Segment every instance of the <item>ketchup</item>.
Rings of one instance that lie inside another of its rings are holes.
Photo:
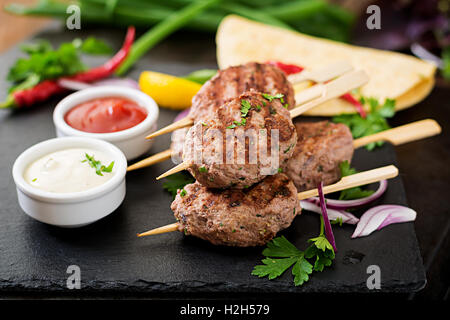
[[[120,131],[133,127],[142,122],[147,116],[146,110],[133,101],[119,97],[109,97],[107,98],[98,98],[80,104],[71,109],[64,117],[65,122],[71,127],[81,131],[93,133],[108,133]]]

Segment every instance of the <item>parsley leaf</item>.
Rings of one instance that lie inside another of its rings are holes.
[[[248,115],[248,113],[252,106],[251,105],[248,100],[241,100],[241,117],[244,118]]]
[[[172,194],[172,195],[174,199],[177,194],[177,190],[185,188],[183,187],[194,182],[195,181],[189,173],[185,172],[180,172],[171,175],[167,177],[167,182],[163,183],[163,188]]]
[[[333,117],[333,122],[338,123],[342,123],[346,125],[350,128],[352,135],[355,139],[366,136],[389,129],[390,127],[386,119],[394,116],[395,112],[395,100],[390,99],[386,99],[383,105],[381,107],[377,99],[360,97],[360,101],[362,104],[366,104],[370,106],[370,112],[368,113],[366,118],[362,118],[358,113],[352,114],[343,114]],[[366,144],[366,150],[372,150],[377,146],[383,145],[383,141]]]
[[[372,190],[364,190],[360,187],[356,187],[347,189],[341,191],[339,198],[339,200],[350,200],[362,198],[367,197],[374,193],[374,191]],[[350,165],[348,161],[344,161],[339,164],[339,166],[341,173],[341,177],[343,177],[355,174],[358,171],[355,169],[350,167]]]
[[[284,95],[280,93],[274,95],[266,94],[268,93],[263,93],[262,96],[270,102],[272,102],[272,100],[276,99],[280,99],[283,104],[284,102],[283,98],[284,96]]]
[[[275,238],[267,244],[267,248],[262,253],[266,258],[262,260],[263,265],[259,265],[255,266],[251,274],[260,277],[268,276],[269,280],[275,279],[281,275],[293,265],[291,273],[294,277],[294,282],[295,286],[300,286],[309,280],[311,274],[315,271],[323,271],[325,267],[330,267],[335,257],[333,248],[325,236],[324,231],[323,217],[320,215],[321,223],[320,236],[308,240],[311,244],[304,252],[299,250],[283,236]],[[310,263],[312,259],[314,264]]]
[[[88,163],[91,167],[95,169],[97,175],[103,176],[102,172],[106,172],[108,173],[112,172],[113,167],[114,165],[114,161],[111,162],[108,167],[107,167],[97,160],[95,160],[94,155],[90,156],[86,153],[85,154],[86,159],[85,159],[80,162],[88,162]]]
[[[88,37],[87,39],[82,42],[80,47],[79,47],[81,51],[87,54],[96,55],[107,55],[112,54],[113,51],[112,48],[103,41],[94,37]]]
[[[71,42],[63,43],[55,50],[48,41],[42,40],[36,43],[22,45],[21,50],[28,56],[17,59],[15,63],[10,69],[7,76],[7,80],[13,83],[8,92],[12,92],[16,90],[29,88],[44,80],[59,78],[63,76],[69,76],[87,70],[87,66],[81,61],[80,52],[92,54],[106,53],[107,45],[101,41],[92,37],[83,41],[76,39]],[[112,51],[109,47],[108,54]]]
[[[309,280],[309,274],[311,274],[313,266],[305,259],[304,252],[299,250],[283,236],[274,239],[267,244],[267,248],[263,250],[263,255],[268,257],[262,260],[263,265],[256,265],[251,274],[260,277],[268,276],[269,280],[277,278],[293,265],[292,272],[294,276],[294,283],[296,286],[300,285]],[[270,258],[275,257],[280,259]]]

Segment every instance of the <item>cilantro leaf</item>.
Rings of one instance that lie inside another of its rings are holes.
[[[163,188],[167,191],[172,194],[173,198],[175,198],[179,189],[183,189],[186,185],[193,183],[195,181],[189,173],[185,172],[180,172],[171,175],[167,177],[167,182],[163,183]]]
[[[390,127],[386,119],[394,116],[395,112],[395,100],[390,99],[386,99],[383,105],[381,107],[377,99],[369,97],[370,98],[361,97],[359,101],[363,104],[369,105],[370,110],[366,118],[362,118],[358,113],[352,114],[343,114],[333,117],[333,122],[338,123],[342,123],[348,126],[352,132],[352,136],[356,139],[389,129]],[[378,142],[371,143],[366,146],[367,151],[373,150],[375,147],[383,145],[383,140]]]
[[[339,198],[339,200],[350,200],[362,198],[367,197],[374,193],[374,191],[372,190],[365,190],[360,187],[354,187],[352,188],[346,189],[341,191]],[[352,175],[357,173],[356,169],[350,167],[350,165],[348,161],[344,161],[339,164],[339,166],[341,173],[341,177]]]

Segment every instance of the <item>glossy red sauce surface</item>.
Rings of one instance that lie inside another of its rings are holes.
[[[109,97],[107,98],[98,98],[80,104],[71,109],[65,114],[64,119],[69,126],[81,131],[93,133],[108,133],[120,131],[133,127],[142,122],[147,116],[147,111],[135,102],[121,97]]]

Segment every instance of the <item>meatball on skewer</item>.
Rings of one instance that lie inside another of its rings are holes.
[[[284,102],[282,95],[274,96],[251,91],[228,102],[217,111],[215,118],[199,122],[188,130],[183,151],[183,169],[187,169],[204,186],[212,188],[224,188],[231,187],[240,189],[248,187],[262,180],[265,176],[275,174],[281,166],[285,164],[292,154],[297,141],[297,135],[288,110],[283,106]],[[169,172],[157,178],[159,179],[173,172]]]
[[[178,222],[139,234],[138,237],[176,231],[180,231],[208,241],[216,245],[236,246],[243,247],[263,245],[269,241],[280,231],[288,227],[296,216],[302,212],[298,201],[319,195],[317,189],[309,190],[298,194],[292,181],[284,174],[280,173],[266,178],[248,189],[234,189],[220,190],[207,188],[197,182],[186,186],[179,191],[171,207]],[[323,187],[324,194],[330,193],[383,180],[392,178],[398,175],[398,169],[391,165],[345,177],[335,184]]]
[[[272,95],[279,94],[284,94],[288,109],[297,109],[294,107],[303,104],[315,98],[316,103],[304,109],[300,109],[292,116],[297,116],[313,107],[333,98],[336,98],[346,93],[363,85],[368,82],[368,75],[362,70],[345,73],[350,68],[332,68],[331,72],[326,72],[322,71],[309,74],[316,74],[317,78],[324,81],[332,80],[328,84],[320,84],[304,90],[295,95],[292,85],[282,70],[276,67],[268,64],[262,64],[251,62],[244,65],[232,67],[219,71],[217,75],[205,83],[200,90],[194,97],[191,109],[189,116],[179,121],[157,131],[146,137],[149,139],[170,132],[183,127],[190,126],[208,116],[218,108],[229,100],[238,96],[251,89],[261,92],[265,92]],[[295,77],[302,81],[306,80],[310,77]],[[343,74],[343,77],[331,80]]]

